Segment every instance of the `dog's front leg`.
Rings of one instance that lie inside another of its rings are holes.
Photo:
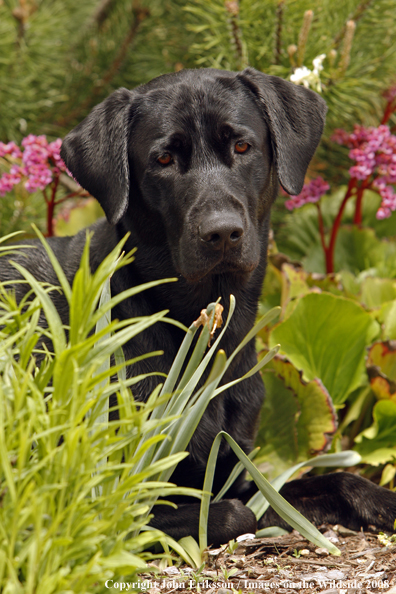
[[[280,492],[283,496],[287,500],[310,521],[317,526],[325,523],[342,525],[353,530],[367,530],[378,531],[382,530],[393,532],[393,528],[396,517],[396,493],[375,484],[357,475],[345,472],[342,472],[304,478],[286,483]],[[270,507],[259,522],[259,528],[275,525],[291,530],[290,526]]]
[[[244,533],[255,533],[257,526],[256,519],[252,511],[245,506],[239,499],[229,499],[210,504],[208,524],[208,544],[219,546]],[[186,536],[193,536],[198,542],[199,536],[199,525],[200,503],[179,504],[177,509],[164,505],[155,506],[153,510],[154,516],[150,522],[151,526],[161,530],[177,540]]]

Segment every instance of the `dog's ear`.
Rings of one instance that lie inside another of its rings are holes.
[[[101,205],[109,222],[115,225],[121,218],[128,207],[129,188],[128,140],[129,136],[133,93],[125,89],[119,89],[94,108],[91,112],[79,125],[66,135],[61,148],[61,156],[68,168],[80,185],[96,198]]]
[[[318,145],[323,130],[327,108],[325,102],[318,94],[303,87],[274,76],[267,75],[252,68],[247,68],[237,76],[254,94],[270,131],[275,164],[279,180],[283,188],[291,195],[296,195],[300,193],[303,186],[305,173]]]

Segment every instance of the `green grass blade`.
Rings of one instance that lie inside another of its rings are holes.
[[[251,461],[230,435],[222,431],[219,435],[223,436],[229,444],[235,454],[243,464],[252,477],[257,486],[273,508],[284,520],[299,532],[306,538],[319,547],[326,548],[331,553],[335,555],[341,555],[340,551],[331,543],[299,512],[290,505],[274,488]]]
[[[222,488],[218,493],[213,499],[213,503],[214,502],[220,501],[244,469],[242,462],[237,462],[230,474],[227,480]],[[248,455],[249,459],[252,460],[254,459],[260,450],[260,447],[257,447],[251,451]]]
[[[34,230],[41,242],[49,258],[54,270],[56,274],[68,303],[70,304],[71,300],[71,287],[62,268],[49,244],[45,239],[43,235],[40,231],[36,226],[37,225],[31,224]]]
[[[28,282],[40,300],[44,311],[51,334],[53,344],[55,353],[58,354],[62,352],[66,347],[66,337],[62,322],[56,308],[48,295],[39,282],[34,278],[32,274],[19,264],[11,261],[13,265]]]
[[[212,396],[213,392],[219,383],[224,372],[226,361],[226,357],[224,351],[220,350],[216,355],[208,380],[200,398],[186,413],[183,417],[174,423],[166,432],[170,441],[163,442],[153,458],[157,460],[163,456],[172,454],[176,452],[185,450]],[[159,480],[168,480],[171,473],[161,473]]]
[[[220,432],[214,440],[211,448],[206,467],[203,488],[203,496],[201,501],[199,523],[199,546],[201,555],[208,545],[207,538],[207,532],[211,495],[219,448],[222,439],[222,435]]]
[[[294,465],[285,471],[271,482],[272,485],[278,492],[294,473],[304,467],[349,467],[358,464],[361,460],[360,454],[351,450],[333,454],[324,454],[303,462]],[[259,490],[248,502],[247,505],[253,512],[259,520],[268,508],[269,504]]]
[[[166,410],[167,414],[174,415],[181,414],[190,399],[210,361],[215,354],[218,346],[228,326],[235,309],[235,298],[231,294],[230,299],[230,306],[228,316],[223,328],[214,343],[206,354],[204,358],[198,366],[190,379],[181,392],[176,394],[175,398],[172,398]],[[214,307],[217,304],[209,304]],[[213,313],[210,309],[209,314]]]
[[[184,550],[193,562],[192,567],[199,568],[202,564],[202,557],[201,553],[200,548],[194,538],[190,536],[182,538],[177,542]]]
[[[256,365],[243,376],[218,388],[215,392],[213,396],[214,397],[233,386],[250,377],[259,372],[278,352],[280,348],[280,345],[276,345],[265,355],[263,359],[259,361]]]

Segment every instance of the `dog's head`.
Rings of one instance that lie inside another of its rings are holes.
[[[316,149],[323,129],[326,107],[320,96],[302,87],[249,68],[240,74],[212,69],[184,70],[176,74],[164,75],[132,91],[121,88],[92,110],[88,117],[65,137],[61,153],[66,165],[80,184],[99,200],[110,223],[115,224],[124,221],[149,243],[162,242],[170,252],[175,270],[191,281],[197,281],[208,275],[232,271],[246,276],[258,265],[260,253],[260,230],[276,194],[278,181],[289,194],[298,194],[301,190],[308,165]]]

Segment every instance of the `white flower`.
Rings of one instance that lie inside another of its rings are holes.
[[[304,66],[297,68],[294,72],[290,77],[290,80],[296,84],[303,84],[307,88],[313,87],[316,91],[321,92],[322,88],[320,78],[320,73],[323,69],[323,62],[327,54],[322,54],[313,59],[313,64],[314,68],[311,70]]]
[[[323,70],[323,62],[326,57],[326,54],[322,54],[318,56],[313,60],[314,71],[313,69],[313,71],[314,73],[319,74],[320,71]]]
[[[308,88],[309,88],[309,79],[312,75],[312,71],[306,67],[304,65],[303,67],[297,68],[294,72],[290,77],[291,81],[297,84],[301,84],[301,83]]]

